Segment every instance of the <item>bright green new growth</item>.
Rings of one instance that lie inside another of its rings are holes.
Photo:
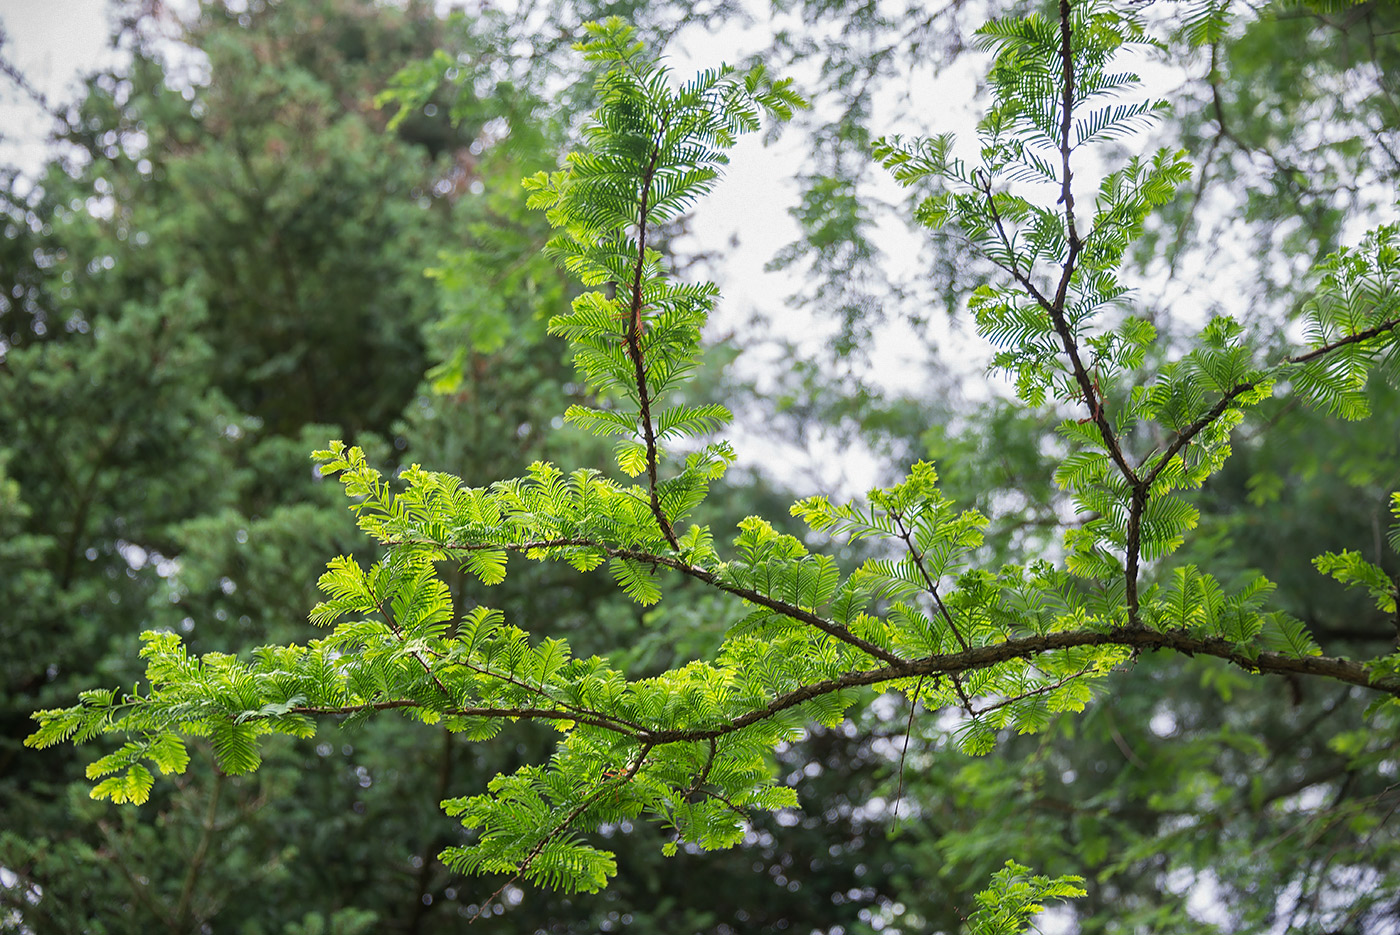
[[[1016,935],[1025,931],[1032,917],[1045,909],[1042,900],[1061,900],[1082,897],[1087,893],[1079,884],[1084,882],[1082,877],[1067,874],[1054,879],[1041,875],[1032,875],[1029,868],[1008,860],[1003,868],[993,875],[991,887],[976,895],[977,908],[967,920],[969,935]]]
[[[1059,19],[1033,16],[989,23],[981,37],[997,55],[978,167],[952,158],[953,140],[880,141],[875,153],[903,181],[943,184],[916,212],[927,224],[954,224],[1008,276],[977,291],[971,311],[1028,406],[1054,406],[1067,453],[1056,474],[1085,521],[1066,535],[1064,568],[1044,560],[994,570],[977,567],[985,518],[944,498],[932,465],[914,464],[904,481],[846,505],[813,495],[791,508],[816,534],[865,541],[872,557],[853,572],[756,516],[743,520],[729,550],[696,517],[735,454],[721,441],[669,458],[664,443],[701,438],[730,419],[724,407],[672,401],[694,365],[716,287],[674,281],[648,238],[713,186],[735,137],[802,104],[786,83],[720,68],[677,87],[619,21],[592,25],[581,51],[604,66],[587,151],[524,183],[558,232],[549,250],[591,290],[551,321],[600,404],[566,413],[575,425],[618,438],[617,465],[638,483],[537,462],[525,476],[478,487],[415,466],[392,483],[341,442],[315,454],[323,474],[339,476],[363,530],[384,552],[369,568],[345,557],[330,562],[311,621],[329,631],[306,645],[261,647],[247,660],[217,653],[191,659],[176,634],[145,633],[146,688],[86,691],[74,707],[40,712],[31,747],[120,733],[128,743],[90,766],[94,797],[144,802],[158,771],[181,773],[188,761],[183,736],[208,736],[226,773],[257,769],[260,736],[312,736],[317,716],[363,719],[387,711],[486,741],[516,719],[547,721],[562,733],[551,760],[493,779],[485,793],[442,803],[474,836],[441,856],[454,870],[504,874],[567,890],[597,891],[618,868],[584,836],[624,821],[655,821],[673,834],[665,849],[730,847],[743,839],[745,810],[794,807],[795,791],[774,784],[770,754],[813,722],[833,726],[880,690],[903,691],[913,705],[960,710],[962,747],[987,753],[1002,730],[1040,731],[1056,713],[1083,710],[1103,676],[1148,649],[1212,655],[1254,672],[1313,675],[1400,695],[1395,656],[1371,666],[1323,656],[1298,622],[1265,606],[1271,585],[1261,577],[1231,591],[1204,569],[1169,564],[1197,517],[1185,496],[1222,466],[1241,413],[1287,385],[1309,402],[1348,419],[1366,415],[1360,390],[1372,365],[1399,372],[1395,228],[1384,228],[1322,265],[1306,348],[1270,362],[1229,318],[1209,322],[1190,354],[1144,374],[1153,326],[1124,312],[1130,294],[1117,278],[1121,258],[1150,215],[1190,174],[1179,153],[1132,160],[1100,181],[1092,218],[1077,216],[1071,157],[1082,146],[1130,133],[1157,105],[1120,102],[1134,78],[1109,69],[1122,46],[1145,41],[1138,22],[1092,3],[1062,5]],[[715,658],[635,681],[601,657],[575,658],[563,639],[537,640],[488,607],[457,607],[435,567],[452,560],[488,586],[505,579],[511,554],[609,572],[635,602],[653,605],[677,574],[734,596],[739,615]],[[974,932],[1018,932],[1041,899],[1079,895],[1075,878],[1045,879],[1008,863],[970,921]],[[1394,583],[1351,552],[1319,558],[1319,568],[1395,602]]]
[[[1400,636],[1400,582],[1391,579],[1381,567],[1376,564],[1365,560],[1359,551],[1345,550],[1339,553],[1328,552],[1316,557],[1313,562],[1318,571],[1331,576],[1345,585],[1366,588],[1381,611],[1393,615],[1398,636]],[[1390,528],[1388,540],[1392,550],[1400,554],[1400,491],[1391,496],[1391,513],[1396,519]]]

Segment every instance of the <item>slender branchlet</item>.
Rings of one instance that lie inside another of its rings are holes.
[[[658,493],[658,454],[641,339],[644,329],[643,277],[646,261],[648,226],[648,205],[660,150],[659,140],[651,151],[640,185],[637,225],[637,254],[630,294],[630,304],[626,330],[627,351],[634,367],[639,410],[639,422],[644,438],[650,509],[664,537],[673,549],[679,550],[679,543],[671,523],[661,506]],[[665,131],[667,120],[661,120],[661,133]]]

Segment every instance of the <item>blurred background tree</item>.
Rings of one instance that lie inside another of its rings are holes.
[[[426,3],[315,2],[203,6],[171,37],[140,7],[125,8],[118,36],[130,60],[87,81],[37,188],[6,172],[0,266],[0,622],[0,931],[315,933],[455,931],[486,888],[448,875],[434,857],[457,833],[435,804],[539,754],[544,737],[521,727],[508,742],[476,747],[381,721],[279,748],[259,774],[235,781],[203,766],[138,812],[91,802],[71,749],[19,753],[31,709],[63,703],[96,672],[114,687],[136,679],[135,635],[152,626],[181,631],[197,650],[233,649],[301,635],[324,560],[363,547],[339,496],[311,472],[306,453],[335,436],[367,447],[379,464],[419,463],[473,477],[509,476],[536,458],[583,461],[590,441],[549,423],[579,387],[541,320],[568,300],[566,280],[538,257],[545,226],[524,209],[519,177],[555,163],[588,100],[589,76],[567,51],[580,22],[620,12],[654,36],[746,15],[728,4],[555,3],[440,17]],[[620,837],[620,879],[597,897],[507,899],[484,924],[506,931],[843,932],[955,930],[988,876],[1006,857],[1090,875],[1092,896],[1072,909],[1080,931],[1381,931],[1396,912],[1394,749],[1356,746],[1359,702],[1336,690],[1279,683],[1250,686],[1217,665],[1144,660],[1124,676],[1116,704],[975,761],[953,751],[936,715],[877,706],[859,732],[818,732],[781,753],[779,767],[802,796],[804,810],[757,821],[743,849],[658,863],[647,828]],[[911,395],[884,390],[864,356],[884,329],[935,335],[984,274],[945,242],[933,242],[918,269],[893,278],[881,270],[880,225],[903,205],[882,206],[867,143],[892,112],[911,131],[945,128],[903,81],[936,69],[956,70],[984,10],[960,3],[895,16],[873,4],[775,3],[781,28],[766,56],[815,74],[812,144],[795,215],[806,234],[776,260],[804,275],[802,305],[839,326],[832,353],[793,366],[773,396],[747,396],[744,409],[799,440],[818,429],[871,446],[893,474],[913,457],[934,456],[951,493],[995,518],[988,558],[1057,548],[1067,517],[1025,413],[1001,403],[963,399],[937,339],[929,341],[927,389]],[[1187,329],[1227,299],[1248,302],[1259,330],[1281,330],[1306,293],[1298,273],[1393,198],[1397,177],[1396,7],[1281,5],[1227,19],[1219,5],[1160,8],[1177,32],[1167,58],[1181,76],[1175,116],[1156,132],[1189,148],[1200,171],[1195,194],[1167,215],[1140,267],[1164,334]],[[1201,495],[1204,549],[1279,580],[1283,606],[1308,622],[1327,652],[1378,651],[1393,628],[1309,567],[1315,553],[1379,540],[1385,492],[1399,487],[1395,390],[1378,385],[1372,422],[1339,428],[1298,409],[1267,412],[1274,444],[1259,446],[1245,425],[1230,469]],[[626,644],[634,672],[666,667],[717,642],[732,608],[712,600],[678,601],[642,615],[606,583],[538,568],[490,598],[587,653]],[[724,494],[733,518],[782,503],[780,475],[747,474]],[[724,368],[734,350],[718,346],[710,381],[716,392],[745,393]],[[398,123],[373,103],[387,87],[405,108]]]

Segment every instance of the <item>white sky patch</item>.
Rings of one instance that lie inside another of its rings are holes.
[[[110,28],[106,0],[0,0],[0,29],[5,36],[0,55],[23,74],[28,82],[55,107],[75,98],[81,89],[80,74],[116,60],[119,55],[110,48],[109,37]],[[14,165],[31,175],[40,169],[50,153],[46,141],[54,126],[41,107],[7,77],[0,78],[0,163]]]
[[[788,301],[804,287],[805,263],[775,271],[765,267],[781,249],[802,237],[791,211],[799,202],[798,172],[805,167],[813,143],[795,126],[769,141],[760,133],[739,140],[716,190],[697,205],[689,224],[690,235],[676,243],[682,252],[715,254],[710,270],[722,292],[709,332],[712,338],[741,330],[754,317],[762,318],[772,339],[790,342],[800,356],[820,357],[838,334],[838,322]],[[725,434],[733,440],[742,466],[757,467],[793,486],[815,486],[845,496],[858,496],[902,467],[887,465],[869,449],[816,429],[804,439],[804,446],[776,445],[773,435],[764,424],[746,424],[743,412]],[[974,153],[976,115],[971,109],[978,69],[970,56],[935,81],[931,74],[909,76],[907,88],[889,88],[876,96],[874,125],[879,133],[919,133],[936,117],[939,131],[954,131]],[[699,69],[738,60],[766,49],[777,28],[811,28],[755,5],[752,26],[729,23],[713,34],[696,27],[683,30],[668,48],[668,64],[681,81]],[[906,318],[910,309],[890,308],[869,352],[869,378],[890,394],[926,395],[927,335],[916,334]],[[934,337],[932,342],[969,373],[968,385],[980,399],[990,395],[983,375],[991,350],[967,329],[956,329],[942,309],[919,309]],[[872,233],[890,282],[904,281],[917,274],[927,237],[884,216]],[[735,365],[741,377],[754,381],[760,392],[773,391],[786,363],[777,347],[749,347]],[[903,205],[907,193],[872,159],[869,183],[861,191],[889,204]],[[782,72],[804,96],[819,85],[816,62],[792,72]],[[912,112],[898,93],[907,89],[915,106]],[[948,101],[963,101],[963,108],[947,106]]]
[[[1168,738],[1175,734],[1177,729],[1177,719],[1174,713],[1164,705],[1158,705],[1151,716],[1148,726],[1155,735],[1161,738]]]
[[[1065,905],[1049,905],[1045,910],[1034,917],[1032,931],[1037,931],[1043,935],[1069,935],[1077,929],[1075,912],[1071,906]]]

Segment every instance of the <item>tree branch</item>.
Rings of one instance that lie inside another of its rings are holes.
[[[1057,295],[1053,300],[1047,297],[1019,267],[1016,263],[1004,222],[995,204],[989,179],[982,177],[981,190],[986,199],[999,238],[1012,261],[1011,266],[996,264],[1011,274],[1016,281],[1050,318],[1052,326],[1071,364],[1071,370],[1092,419],[1099,429],[1111,458],[1129,483],[1137,483],[1137,477],[1123,454],[1116,436],[1107,418],[1101,393],[1082,361],[1077,343],[1063,311],[1068,286],[1072,279],[1079,250],[1074,246],[1067,257]]]
[[[1235,399],[1258,386],[1257,381],[1246,381],[1231,387],[1212,408],[1180,432],[1166,450],[1160,460],[1144,479],[1145,486],[1150,487],[1170,462],[1174,456],[1187,446],[1194,438],[1228,410]],[[1288,357],[1276,365],[1275,369],[1309,362],[1349,345],[1369,340],[1400,328],[1400,318],[1395,318],[1309,351]]]
[[[638,732],[646,730],[640,725],[632,725],[598,712],[587,712],[557,708],[525,708],[464,706],[440,711],[441,715],[448,717],[474,717],[528,720],[570,721],[585,724],[629,736],[636,736]],[[369,710],[418,709],[429,707],[421,702],[410,699],[395,699],[383,701],[341,706],[302,705],[289,708],[289,713],[317,716],[343,716]]]
[[[1003,643],[973,648],[968,651],[928,657],[878,669],[850,672],[821,682],[805,685],[774,698],[769,704],[714,728],[655,731],[643,736],[655,745],[706,740],[738,731],[805,702],[844,689],[871,686],[897,680],[942,674],[950,675],[979,670],[1019,657],[1030,657],[1055,650],[1099,646],[1119,646],[1143,650],[1169,650],[1189,656],[1202,655],[1216,657],[1253,673],[1306,675],[1332,679],[1400,697],[1400,679],[1373,679],[1361,663],[1338,657],[1297,657],[1265,651],[1253,657],[1237,649],[1238,644],[1222,638],[1194,636],[1179,630],[1157,631],[1141,628],[1118,628],[1106,631],[1078,630],[1011,639]]]
[[[1046,313],[1069,361],[1073,377],[1111,459],[1133,491],[1130,501],[1125,546],[1125,593],[1130,627],[1139,625],[1138,575],[1140,562],[1140,539],[1141,521],[1148,497],[1148,489],[1128,461],[1108,418],[1102,390],[1083,362],[1078,344],[1064,310],[1083,244],[1077,232],[1071,159],[1075,84],[1071,0],[1059,0],[1061,83],[1059,154],[1061,158],[1061,194],[1068,247],[1054,298],[1049,300],[1019,268],[1011,249],[1010,241],[992,195],[990,181],[984,177],[981,183],[998,235],[1012,262],[1010,270],[1013,276]]]
[[[1075,259],[1081,247],[1081,243],[1077,233],[1072,186],[1073,175],[1070,160],[1072,149],[1070,138],[1073,126],[1072,122],[1075,88],[1072,39],[1071,0],[1060,0],[1059,8],[1062,70],[1062,107],[1059,148],[1062,165],[1061,193],[1060,200],[1064,206],[1069,248],[1069,254],[1065,264],[1065,273],[1057,293],[1056,305],[1062,305]]]
[[[414,659],[418,661],[425,672],[442,693],[445,700],[450,703],[455,701],[451,694],[429,665],[417,651],[410,653]],[[399,645],[405,645],[406,641],[404,634],[388,606],[384,602],[374,601],[376,606],[399,641]]]
[[[895,521],[897,530],[925,583],[926,589],[931,596],[937,609],[950,629],[959,645],[965,651],[971,647],[959,630],[938,591],[936,582],[932,578],[923,561],[923,553],[916,547],[900,513],[891,509],[890,514]],[[972,704],[957,676],[952,676],[952,682],[959,697],[968,713],[972,714]]]
[[[190,922],[189,914],[196,885],[213,839],[219,828],[217,821],[218,808],[225,781],[225,773],[215,764],[213,768],[214,779],[205,816],[201,826],[201,835],[194,853],[191,857],[181,890],[174,916],[175,925],[182,927],[188,926]]]
[[[627,352],[633,364],[638,395],[640,421],[644,437],[651,510],[663,535],[672,548],[679,551],[680,546],[672,525],[661,507],[658,494],[657,455],[656,439],[650,412],[650,400],[643,357],[640,346],[640,339],[643,328],[642,282],[645,263],[649,196],[660,148],[659,143],[652,151],[642,180],[638,221],[638,249],[630,298],[630,305],[626,333]],[[663,132],[667,122],[664,118],[662,124]]]
[[[1069,674],[1052,683],[1045,684],[1010,697],[1006,697],[977,709],[971,712],[975,715],[979,716],[1029,698],[1045,694],[1086,675],[1092,670],[1092,666],[1087,666],[1077,671]]]
[[[906,545],[910,556],[925,582],[926,589],[933,599],[940,614],[948,625],[960,647],[965,651],[971,648],[959,630],[941,598],[938,592],[936,583],[932,578],[923,561],[923,554],[916,546],[912,540],[910,532],[904,523],[903,516],[897,511],[891,510],[890,515],[895,520],[897,532]]]
[[[1336,341],[1302,354],[1291,356],[1284,363],[1291,364],[1299,364],[1307,362],[1335,351],[1342,347],[1367,340],[1400,328],[1400,318],[1395,318],[1381,324],[1347,336]]]
[[[1254,388],[1257,384],[1252,381],[1247,381],[1231,388],[1210,410],[1177,434],[1162,456],[1160,460],[1144,479],[1145,484],[1149,489],[1178,452],[1183,449],[1201,432],[1227,411],[1237,397]]]
[[[804,703],[843,690],[881,685],[895,681],[943,676],[983,670],[1014,659],[1077,648],[1118,646],[1140,650],[1166,650],[1189,656],[1213,656],[1252,673],[1302,675],[1325,678],[1400,697],[1400,678],[1373,678],[1362,663],[1343,658],[1315,656],[1299,657],[1265,651],[1252,656],[1238,648],[1238,643],[1223,638],[1198,636],[1179,630],[1156,631],[1143,628],[1116,628],[1104,631],[1085,629],[1011,638],[1004,642],[865,670],[855,670],[776,695],[767,704],[708,727],[659,729],[627,726],[600,714],[590,716],[560,709],[467,707],[441,712],[448,716],[473,716],[523,720],[538,719],[584,723],[631,738],[647,749],[674,743],[711,742],[764,721]],[[402,699],[333,708],[302,705],[289,710],[301,714],[348,714],[369,709],[422,708],[422,702]],[[1030,697],[1084,674],[1082,670],[1051,686],[1043,686],[1020,697]],[[982,714],[1010,701],[1004,699],[974,713]]]

